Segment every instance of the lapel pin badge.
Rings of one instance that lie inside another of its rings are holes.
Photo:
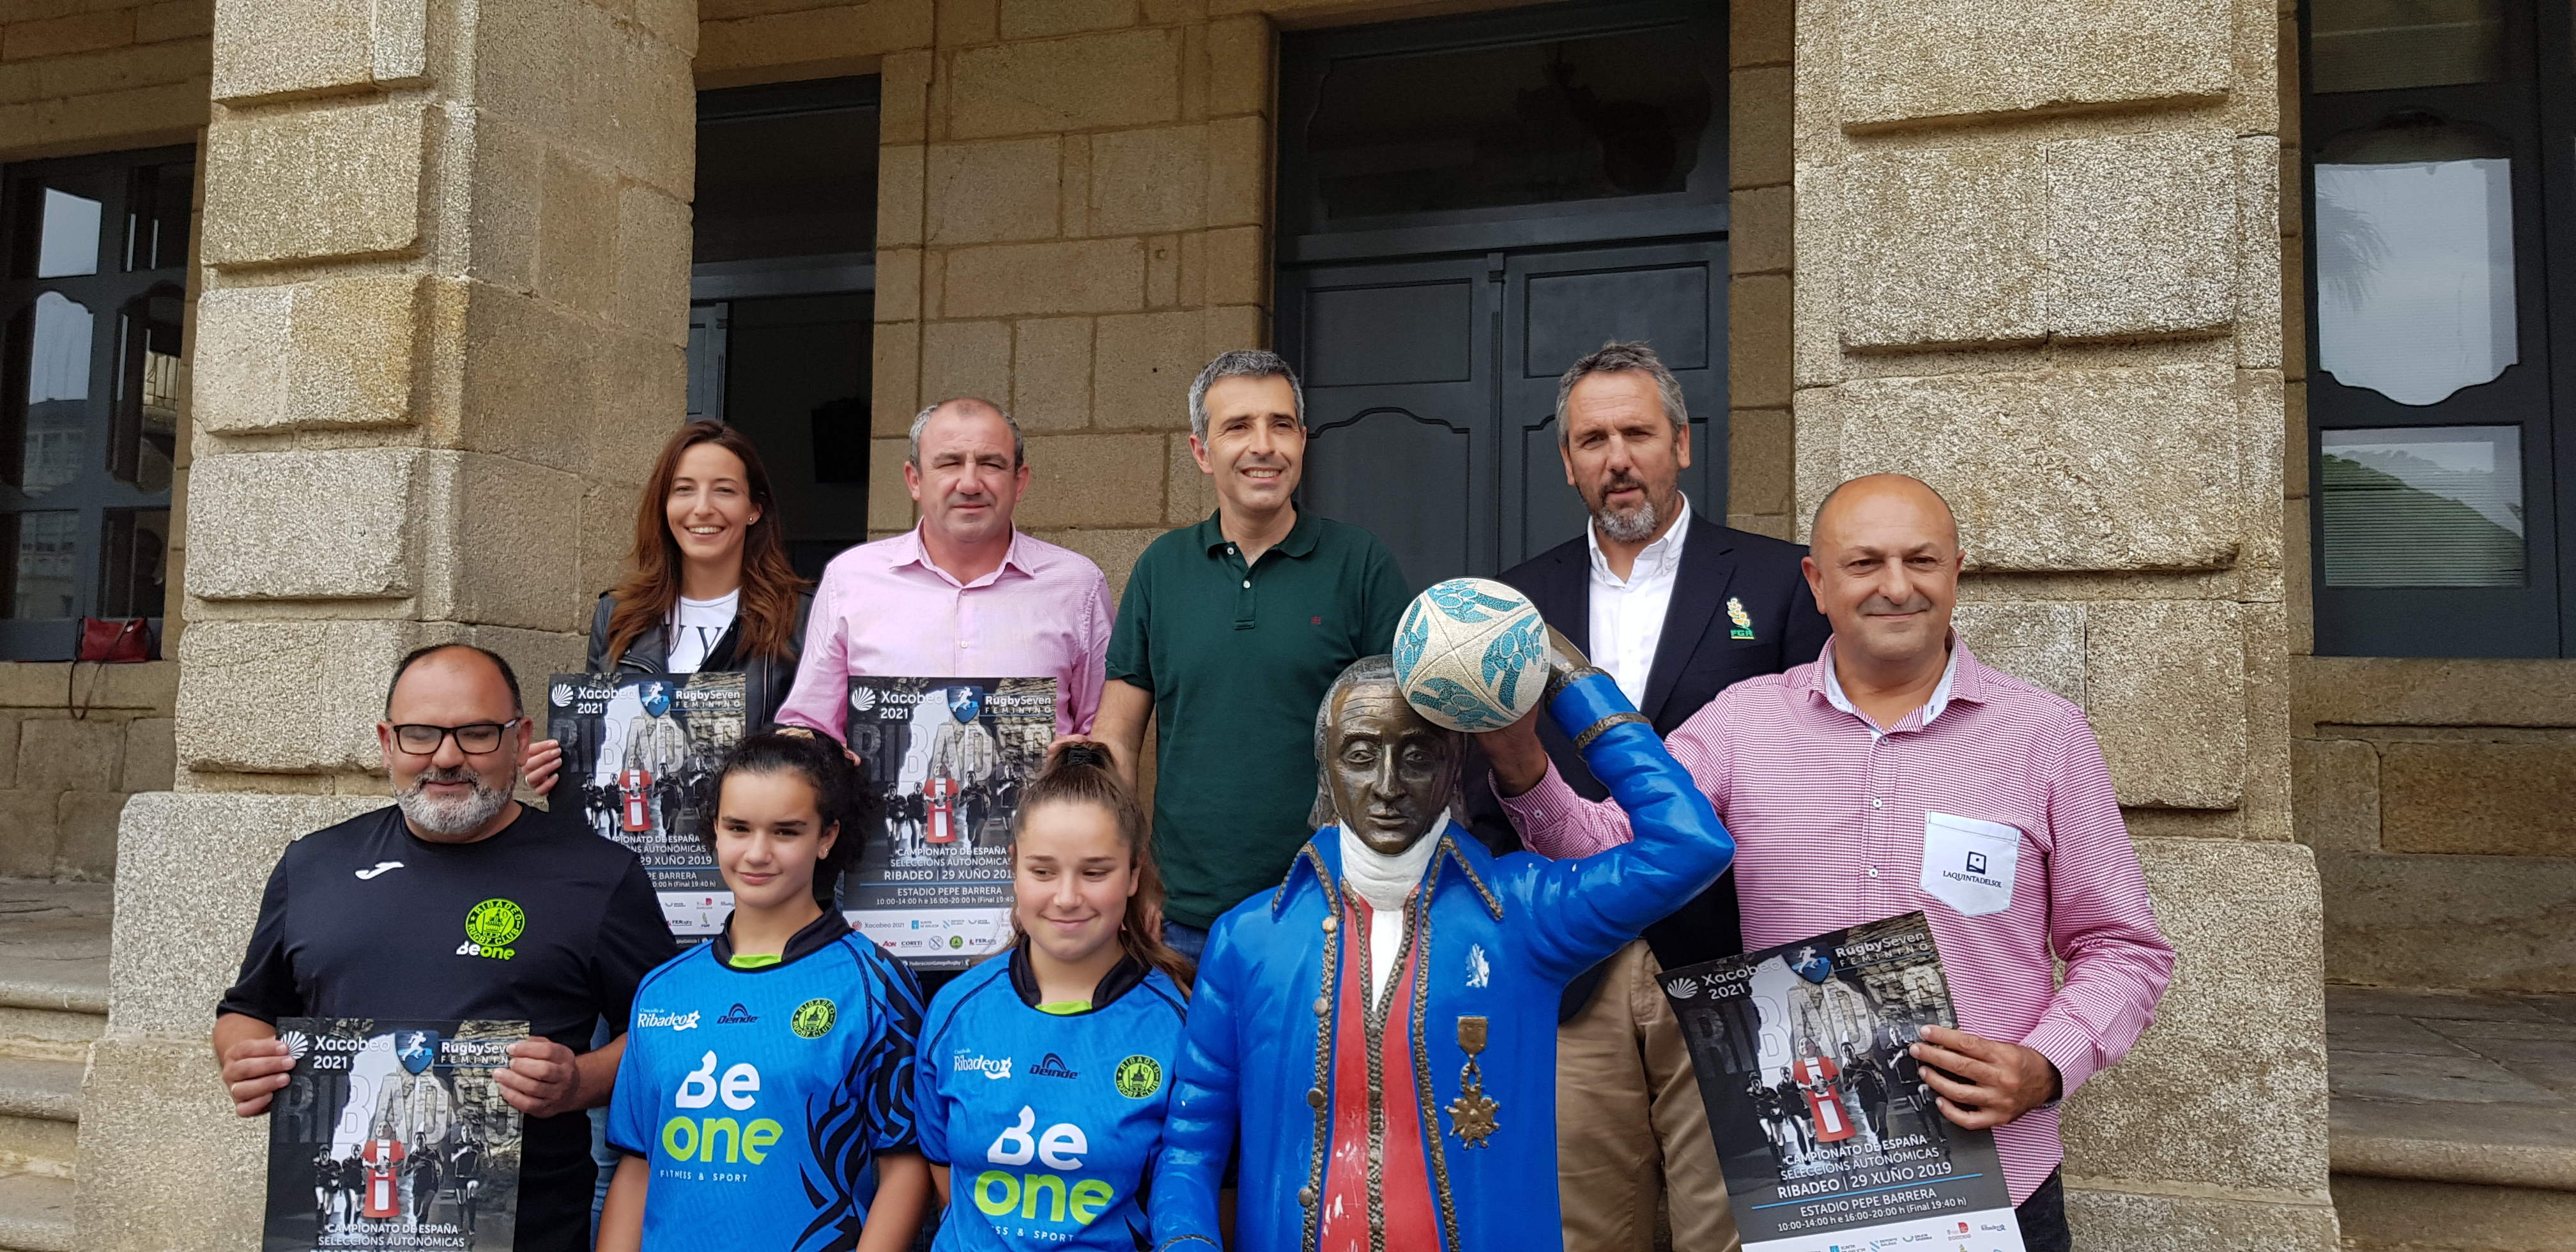
[[[1726,601],[1726,611],[1732,627],[1729,637],[1740,640],[1750,640],[1756,638],[1750,617],[1739,598],[1731,597]]]

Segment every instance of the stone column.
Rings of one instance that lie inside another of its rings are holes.
[[[2070,1101],[2067,1172],[2079,1244],[2123,1248],[2330,1248],[2318,899],[2313,857],[2290,838],[2282,557],[2282,375],[2276,10],[2270,0],[2077,0],[2044,6],[1962,0],[1821,0],[1797,6],[1795,450],[1802,514],[1840,479],[1881,470],[1918,474],[1958,506],[1970,563],[1958,625],[1981,656],[2085,706],[2104,747],[2179,965],[2157,1023],[2133,1055]]]
[[[697,13],[689,0],[227,0],[216,15],[193,374],[193,433],[175,791],[137,797],[122,822],[110,1024],[88,1072],[80,1147],[79,1242],[88,1249],[250,1248],[258,1243],[266,1125],[232,1118],[205,1045],[216,997],[232,977],[269,868],[292,837],[384,802],[372,729],[392,662],[420,643],[467,639],[504,653],[529,683],[579,662],[589,600],[621,567],[637,488],[683,404]]]

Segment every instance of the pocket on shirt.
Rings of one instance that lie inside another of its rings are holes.
[[[2022,831],[2009,824],[1927,811],[1920,885],[1923,890],[1964,916],[1979,916],[2004,910],[2011,901]]]

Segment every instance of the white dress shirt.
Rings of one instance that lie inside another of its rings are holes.
[[[1612,573],[1593,524],[1585,526],[1591,568],[1588,654],[1593,664],[1609,674],[1631,703],[1641,707],[1677,577],[1690,520],[1690,509],[1685,496],[1670,527],[1638,553],[1625,582]]]

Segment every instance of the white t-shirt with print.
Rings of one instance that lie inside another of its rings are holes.
[[[736,617],[740,594],[738,590],[712,600],[679,599],[669,633],[667,671],[676,674],[690,674],[698,671]]]

